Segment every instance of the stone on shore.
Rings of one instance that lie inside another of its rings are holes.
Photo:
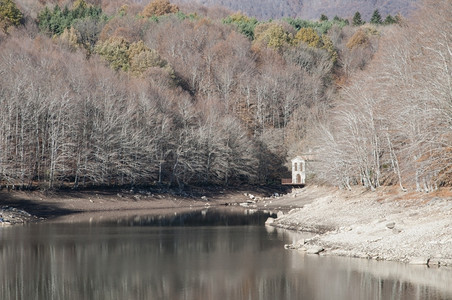
[[[429,261],[429,258],[421,257],[414,257],[410,259],[409,264],[414,265],[428,265]]]
[[[387,223],[386,226],[388,229],[394,229],[395,225],[395,222],[389,222],[391,223]]]
[[[315,246],[308,248],[306,251],[307,254],[318,254],[323,251],[324,251],[324,248],[319,246]]]
[[[439,260],[439,264],[442,266],[452,266],[452,259],[448,259],[442,258],[440,259]]]
[[[276,219],[272,217],[268,217],[265,223],[265,225],[269,225],[273,223],[275,220]]]
[[[438,266],[440,265],[440,261],[439,260],[434,258],[435,259],[430,259],[428,262],[428,266]]]
[[[309,249],[314,245],[327,245],[329,254],[345,256],[371,258],[377,260],[389,260],[409,263],[411,259],[412,264],[448,266],[452,266],[452,237],[451,233],[452,199],[452,190],[446,189],[428,194],[414,191],[409,194],[403,193],[393,187],[386,187],[374,192],[359,188],[355,188],[351,191],[322,187],[305,187],[302,195],[295,200],[284,198],[287,202],[301,208],[276,219],[272,225],[276,227],[309,232],[319,234],[316,238],[310,239],[297,250]]]

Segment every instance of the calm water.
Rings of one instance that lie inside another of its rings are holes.
[[[437,269],[393,263],[341,258],[310,256],[283,249],[284,244],[302,237],[289,232],[267,229],[263,226],[249,223],[262,224],[267,216],[243,213],[227,216],[222,212],[205,211],[168,217],[149,216],[79,224],[44,224],[21,227],[0,228],[0,299],[237,299],[452,299],[452,271],[444,268]]]

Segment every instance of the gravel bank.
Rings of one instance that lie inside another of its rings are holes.
[[[452,190],[448,189],[433,193],[408,193],[400,192],[395,189],[381,189],[375,192],[366,191],[362,189],[346,191],[329,188],[309,187],[284,196],[293,200],[297,199],[301,202],[311,199],[310,203],[277,218],[271,225],[282,228],[318,233],[315,237],[286,247],[313,252],[317,252],[323,255],[337,255],[382,260],[400,261],[415,264],[424,264],[446,266],[452,266]]]

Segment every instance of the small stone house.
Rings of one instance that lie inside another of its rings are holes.
[[[306,160],[300,156],[297,156],[291,160],[292,170],[292,184],[297,184],[304,185],[306,180]]]
[[[291,159],[291,178],[282,178],[281,181],[282,185],[303,186],[306,184],[306,179],[307,175],[310,178],[314,176],[314,171],[317,160],[317,155],[310,151],[309,152],[297,156]]]

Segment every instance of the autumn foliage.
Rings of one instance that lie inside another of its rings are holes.
[[[372,189],[385,185],[397,184],[403,189],[413,189],[430,192],[441,186],[450,186],[452,161],[451,150],[452,140],[451,131],[452,127],[450,71],[452,59],[448,46],[452,32],[450,26],[441,31],[434,29],[443,24],[451,24],[452,6],[450,2],[426,1],[423,8],[418,11],[414,19],[401,27],[395,27],[380,40],[380,45],[371,64],[362,72],[358,72],[347,86],[342,90],[335,110],[330,113],[330,119],[319,127],[318,153],[322,160],[318,174],[324,179],[344,187],[350,188],[356,184],[363,185]],[[348,48],[357,49],[369,41],[364,30],[358,30],[347,43]]]
[[[427,5],[424,10],[437,17],[431,19],[421,16],[408,26],[348,26],[344,19],[336,18],[320,22],[289,18],[272,21],[261,21],[238,12],[215,19],[207,8],[184,12],[167,1],[154,1],[145,6],[104,3],[79,0],[69,7],[45,6],[37,15],[38,29],[30,34],[17,30],[0,38],[0,176],[0,185],[43,188],[164,184],[172,185],[205,184],[277,183],[286,172],[285,161],[297,154],[312,150],[319,154],[315,175],[316,181],[348,187],[359,184],[374,188],[384,184],[417,185],[430,188],[450,182],[450,112],[447,100],[450,58],[440,32],[429,32],[428,28],[439,28],[437,22],[449,22],[448,16]],[[442,12],[451,11],[444,3]]]
[[[179,10],[178,6],[170,3],[168,0],[155,0],[151,2],[145,7],[141,13],[142,16],[145,17],[160,16],[164,15],[178,12]]]
[[[3,32],[7,32],[7,31],[10,26],[17,26],[23,23],[23,13],[17,8],[16,3],[11,0],[0,0],[0,26]]]

